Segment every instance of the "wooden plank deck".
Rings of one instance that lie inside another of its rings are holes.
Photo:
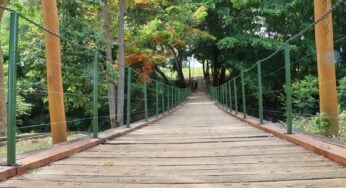
[[[247,125],[231,117],[219,109],[204,95],[200,93],[191,97],[190,101],[172,115],[150,126],[75,155],[69,158],[53,163],[49,166],[38,169],[22,176],[16,177],[4,182],[0,183],[0,187],[47,187],[51,188],[58,187],[141,187],[156,188],[215,187],[242,187],[278,188],[285,187],[322,188],[346,187],[346,169],[342,166],[293,144]]]

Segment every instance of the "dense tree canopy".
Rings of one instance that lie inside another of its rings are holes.
[[[135,69],[138,74],[145,74],[168,83],[172,82],[161,68],[170,68],[177,73],[176,84],[181,87],[187,86],[186,76],[183,71],[183,62],[193,54],[203,66],[205,79],[213,85],[219,85],[238,75],[243,70],[251,66],[259,60],[266,57],[274,52],[282,46],[284,41],[305,28],[314,21],[313,12],[313,1],[299,0],[151,0],[126,0],[125,24],[126,63]],[[91,92],[92,86],[90,81],[92,61],[94,56],[94,52],[81,46],[86,46],[97,49],[101,54],[106,55],[106,44],[111,43],[112,61],[115,71],[119,68],[117,64],[117,22],[118,8],[117,1],[81,0],[58,0],[61,33],[65,38],[74,42],[62,40],[64,90],[66,91],[66,112],[72,117],[84,116],[92,113],[89,98],[75,96],[69,93],[87,94]],[[47,112],[46,98],[41,96],[38,91],[45,87],[44,31],[25,21],[21,21],[20,28],[20,44],[19,85],[21,86],[19,119],[24,120],[29,124],[34,124],[43,118],[47,119]],[[292,56],[293,66],[292,71],[297,85],[305,85],[298,81],[305,78],[313,80],[316,75],[316,55],[309,55],[316,53],[313,27],[302,36],[290,43]],[[345,56],[343,48],[346,44],[345,36],[346,22],[344,18],[346,3],[342,2],[334,12],[334,23],[335,49],[338,55],[338,66],[342,66],[345,62]],[[41,4],[39,0],[11,0],[8,6],[35,21],[42,24]],[[4,53],[5,67],[7,66],[8,42],[8,14],[4,15],[0,38]],[[263,66],[264,72],[269,73],[282,67],[283,54],[281,52],[265,62],[267,66]],[[273,74],[264,80],[269,83],[264,86],[266,90],[278,90],[283,89],[283,77]],[[109,20],[110,38],[105,40],[102,13],[102,5],[106,2],[109,9]],[[246,75],[248,92],[256,92],[256,80],[250,78],[256,77],[256,72],[250,72]],[[268,105],[277,107],[281,100],[276,94],[267,94]],[[104,59],[102,65],[104,71],[102,75],[110,74]],[[338,79],[345,77],[346,72],[338,68]],[[105,78],[103,89],[107,88],[107,84],[116,82]],[[103,106],[101,111],[107,111],[107,107]],[[106,92],[100,94],[106,96]]]

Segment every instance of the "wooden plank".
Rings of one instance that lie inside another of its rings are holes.
[[[20,180],[13,180],[9,182],[0,183],[0,187],[47,187],[48,184],[50,188],[62,188],[60,187],[69,188],[83,187],[94,188],[129,188],[197,188],[208,188],[212,187],[217,188],[247,188],[251,187],[262,188],[282,188],[286,187],[288,188],[292,187],[297,188],[344,188],[345,183],[346,179],[338,178],[334,179],[329,179],[307,180],[287,181],[265,182],[253,182],[231,183],[202,184],[142,184],[134,183],[130,184],[112,183],[106,183],[102,182],[94,183],[89,183],[74,181],[76,182],[68,182],[60,181],[62,182],[46,181],[40,181],[28,180],[24,181]]]
[[[147,176],[144,174],[140,176],[116,176],[105,174],[98,175],[96,174],[86,176],[80,175],[62,175],[40,174],[34,173],[21,176],[14,178],[20,180],[27,180],[27,179],[39,181],[39,180],[50,181],[68,182],[103,183],[125,183],[130,184],[134,183],[151,184],[179,184],[183,183],[187,184],[212,183],[231,183],[254,182],[286,181],[308,180],[319,179],[323,179],[346,178],[346,174],[345,171],[335,171],[333,172],[313,172],[305,173],[307,172],[285,173],[257,174],[236,174],[228,175],[230,174],[222,175],[193,175],[185,176],[187,175],[165,174],[157,174],[154,176]]]
[[[101,175],[103,174],[109,176],[154,176],[158,174],[165,174],[185,176],[191,176],[206,175],[210,176],[223,175],[235,175],[258,174],[265,174],[286,173],[299,173],[303,172],[308,173],[315,172],[319,172],[319,173],[344,171],[343,167],[319,166],[311,166],[297,167],[299,166],[292,167],[282,168],[282,166],[271,166],[267,165],[267,169],[257,168],[247,165],[240,166],[235,168],[229,165],[228,168],[215,169],[213,168],[205,169],[207,168],[187,169],[178,169],[170,167],[171,168],[164,168],[159,167],[153,168],[154,166],[149,167],[145,168],[138,168],[134,167],[120,170],[118,166],[94,166],[91,170],[90,166],[82,166],[74,165],[70,168],[66,169],[66,166],[59,165],[48,168],[44,168],[34,173],[44,175],[50,174],[53,175],[67,175],[78,176],[76,175],[84,176]]]
[[[213,157],[217,158],[224,157],[230,158],[246,156],[251,156],[254,158],[263,158],[286,157],[301,157],[318,156],[306,151],[307,152],[297,151],[288,152],[284,150],[271,151],[266,153],[259,151],[246,150],[240,151],[233,151],[231,150],[227,151],[221,150],[223,151],[189,151],[181,152],[161,151],[149,152],[151,151],[145,152],[131,152],[127,151],[121,152],[84,152],[74,155],[73,158],[115,158],[113,159],[122,158],[198,158]]]
[[[263,169],[269,169],[277,171],[283,169],[287,171],[291,171],[298,168],[314,168],[312,167],[320,168],[324,168],[322,167],[333,169],[339,169],[344,167],[334,165],[336,164],[329,161],[313,161],[309,162],[303,161],[292,163],[285,162],[279,163],[262,163],[240,164],[222,164],[224,165],[216,164],[212,164],[208,165],[204,164],[196,165],[175,165],[174,167],[169,165],[162,166],[156,165],[145,165],[147,166],[139,165],[128,165],[130,166],[122,165],[118,166],[112,165],[104,166],[106,165],[91,165],[87,164],[79,165],[71,165],[71,166],[60,164],[56,164],[39,169],[37,172],[45,172],[45,170],[64,169],[68,166],[68,169],[73,169],[77,171],[81,169],[87,169],[91,171],[94,170],[112,170],[121,172],[119,168],[122,170],[149,171],[168,171],[191,170],[233,170],[237,171],[239,169],[256,169],[254,170]],[[281,167],[285,166],[285,168]]]
[[[81,165],[81,164],[98,165],[103,165],[106,163],[111,163],[114,165],[176,165],[209,164],[220,164],[218,165],[227,164],[237,164],[241,163],[245,164],[260,163],[272,163],[289,162],[293,163],[297,161],[303,161],[301,160],[310,161],[323,161],[326,159],[321,159],[321,157],[305,157],[301,159],[291,158],[292,157],[284,158],[270,158],[266,157],[262,158],[248,157],[243,156],[241,157],[236,157],[232,158],[228,157],[218,158],[213,157],[197,158],[137,158],[132,160],[124,158],[69,158],[65,160],[55,162],[58,164]]]
[[[189,147],[182,147],[182,145],[164,144],[159,145],[157,144],[139,144],[127,145],[129,144],[121,145],[102,145],[86,150],[89,152],[113,152],[115,147],[117,151],[154,151],[161,151],[159,150],[168,151],[182,151],[203,150],[213,151],[226,150],[230,150],[234,151],[243,150],[260,150],[263,152],[269,153],[275,150],[282,150],[293,151],[291,150],[307,151],[306,149],[302,148],[296,146],[291,144],[281,145],[271,145],[255,146],[257,145],[249,146],[232,146],[228,144],[218,143],[214,143],[210,144],[195,144],[185,145]]]

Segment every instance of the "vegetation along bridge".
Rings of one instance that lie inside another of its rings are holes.
[[[117,0],[68,0],[0,0],[0,187],[163,187],[231,187],[240,188],[257,187],[346,188],[346,54],[344,50],[346,43],[346,1],[340,0],[289,1],[263,0],[242,1],[238,0]]]

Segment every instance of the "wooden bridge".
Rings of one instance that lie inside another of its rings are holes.
[[[292,187],[314,188],[319,187],[346,187],[346,170],[343,166],[294,144],[250,126],[230,116],[221,110],[202,92],[196,92],[188,102],[173,114],[147,127],[72,156],[66,159],[55,162],[48,166],[33,171],[24,175],[15,177],[1,183],[0,187],[133,187],[161,188],[166,187],[261,187],[269,188]]]

